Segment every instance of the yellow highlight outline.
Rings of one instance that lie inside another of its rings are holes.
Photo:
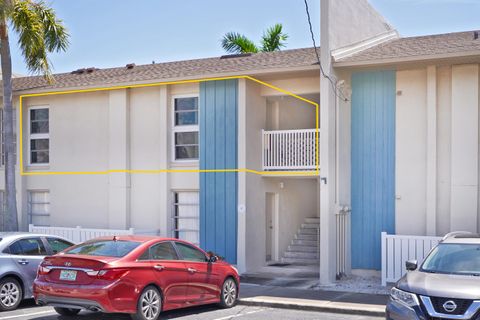
[[[105,175],[115,173],[147,174],[170,173],[174,173],[178,172],[185,173],[234,172],[239,172],[252,173],[262,175],[283,176],[281,175],[303,176],[308,175],[313,176],[318,175],[320,171],[319,164],[319,104],[288,91],[250,76],[237,76],[197,79],[154,83],[107,87],[49,92],[19,95],[19,147],[20,175],[24,176],[33,175],[81,175],[85,174],[94,175]],[[315,171],[259,171],[245,168],[227,169],[169,169],[147,170],[115,169],[96,171],[24,171],[23,156],[23,98],[56,95],[92,92],[149,87],[178,84],[195,83],[222,80],[230,80],[233,79],[247,79],[288,95],[315,106],[316,110],[315,144],[316,144]]]

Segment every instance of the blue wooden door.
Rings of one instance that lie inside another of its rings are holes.
[[[200,83],[200,170],[220,170],[237,168],[237,113],[238,80],[223,80],[204,82]],[[200,172],[200,246],[205,250],[214,252],[225,258],[229,263],[236,263],[237,245],[237,172]]]
[[[372,269],[379,270],[381,266],[381,232],[395,233],[395,123],[396,75],[394,71],[377,71],[375,72],[360,72],[352,75],[351,151],[351,199],[352,203],[351,222],[351,236],[352,268],[359,269]]]

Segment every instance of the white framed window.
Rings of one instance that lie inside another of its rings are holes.
[[[49,106],[37,106],[28,108],[29,138],[29,165],[49,165],[49,144],[50,140],[49,127]]]
[[[173,161],[197,161],[199,157],[199,112],[198,95],[185,95],[173,97],[172,106],[172,124],[173,132],[172,136],[173,140],[172,147]]]
[[[175,238],[185,240],[197,245],[199,245],[200,240],[199,235],[200,224],[199,217],[199,191],[173,191],[173,221],[172,236]]]
[[[4,129],[4,112],[3,108],[1,109],[0,110],[0,133],[1,139],[0,148],[1,166],[4,166],[6,158],[5,157],[5,137],[3,127]],[[16,133],[17,129],[16,116],[16,111],[14,108],[12,113],[13,119],[13,130],[14,152],[14,156],[16,160],[17,153],[16,146],[17,143],[16,138],[17,140]]]
[[[50,226],[50,194],[48,190],[28,190],[28,201],[27,206],[29,223],[40,226]]]

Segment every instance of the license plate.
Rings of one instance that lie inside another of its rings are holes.
[[[71,281],[75,281],[77,276],[77,271],[71,270],[62,270],[61,269],[59,278],[60,280]]]

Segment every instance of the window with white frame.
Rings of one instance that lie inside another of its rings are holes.
[[[28,193],[28,211],[29,223],[40,226],[50,226],[50,196],[49,191],[45,190],[29,190]]]
[[[50,138],[49,133],[49,107],[31,107],[29,110],[29,135],[30,133],[29,142],[29,163],[34,165],[37,164],[49,164],[49,142]]]
[[[5,157],[5,142],[4,125],[3,120],[4,122],[4,110],[0,108],[0,134],[1,138],[0,149],[1,165],[4,166],[6,158]],[[16,160],[16,112],[14,108],[13,111],[12,115],[13,119],[13,133],[14,153],[14,157]]]
[[[182,191],[182,192],[173,192],[174,201],[173,208],[173,237],[187,241],[192,243],[198,245],[200,241],[199,236],[199,191]]]
[[[199,156],[199,118],[198,97],[177,97],[173,99],[173,143],[174,147],[173,154],[174,160],[178,161],[193,160],[198,160]]]

